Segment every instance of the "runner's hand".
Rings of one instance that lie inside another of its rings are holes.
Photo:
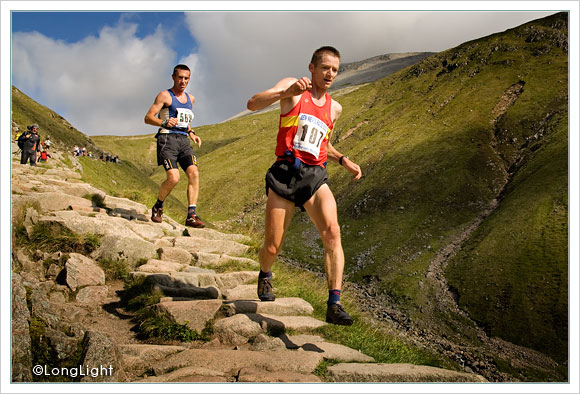
[[[312,84],[309,78],[305,77],[301,77],[303,78],[299,79],[287,88],[286,93],[291,96],[295,96],[300,95],[305,91],[310,89],[312,88]]]
[[[202,142],[200,137],[194,134],[192,134],[190,133],[189,135],[193,142],[199,146],[197,147],[201,147]]]
[[[362,171],[360,167],[360,166],[353,162],[349,159],[345,157],[343,160],[343,165],[349,172],[353,174],[353,179],[356,181],[360,180],[362,176]]]
[[[177,118],[172,117],[167,120],[167,128],[172,128],[176,126],[177,126],[178,122]]]

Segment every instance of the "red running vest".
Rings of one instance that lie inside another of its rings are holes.
[[[277,138],[276,155],[281,160],[288,150],[297,158],[307,165],[319,165],[324,167],[327,160],[327,152],[326,148],[333,125],[331,117],[331,98],[329,94],[325,93],[326,100],[324,105],[319,107],[312,101],[312,97],[310,91],[305,91],[301,96],[300,100],[294,108],[287,113],[280,115],[279,128]]]

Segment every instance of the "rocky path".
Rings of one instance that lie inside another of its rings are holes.
[[[67,230],[80,236],[99,235],[101,244],[89,254],[38,251],[31,254],[19,249],[13,250],[12,301],[13,381],[32,381],[34,341],[39,336],[48,344],[55,364],[78,358],[85,369],[111,365],[111,373],[78,377],[82,381],[159,382],[314,382],[327,381],[350,382],[428,382],[485,381],[479,375],[405,364],[382,364],[354,349],[327,341],[312,332],[326,323],[312,317],[313,307],[301,298],[279,298],[272,302],[260,302],[256,295],[258,262],[242,256],[248,249],[246,236],[236,234],[226,234],[210,229],[188,229],[167,217],[161,224],[151,223],[149,208],[128,199],[113,197],[81,181],[81,174],[61,165],[56,154],[51,168],[22,166],[14,162],[12,170],[12,224],[21,222],[29,238],[39,225],[53,229]],[[137,339],[133,314],[125,309],[118,298],[124,287],[120,280],[107,279],[98,262],[113,262],[127,267],[132,279],[139,279],[163,295],[150,309],[155,315],[186,326],[199,333],[211,326],[211,338],[207,341],[154,343]],[[233,262],[253,269],[219,274],[219,266]],[[314,372],[325,359],[334,362],[321,377]]]

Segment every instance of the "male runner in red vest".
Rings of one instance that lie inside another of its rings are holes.
[[[277,160],[266,173],[266,192],[268,196],[266,208],[265,239],[259,254],[260,270],[258,284],[258,296],[263,301],[273,301],[275,297],[272,291],[271,278],[271,268],[281,249],[285,233],[291,221],[295,206],[301,207],[306,211],[321,235],[324,248],[324,263],[329,291],[326,319],[330,324],[351,325],[353,320],[340,303],[340,297],[344,265],[344,258],[337,215],[336,201],[327,183],[326,161],[330,160],[338,163],[352,173],[356,181],[363,177],[360,167],[329,144],[333,128],[342,111],[341,105],[332,99],[327,92],[337,75],[340,62],[340,54],[335,48],[326,46],[315,51],[309,65],[311,79],[304,77],[298,79],[290,77],[282,79],[270,89],[254,95],[247,103],[247,109],[254,111],[264,108],[280,100],[280,119],[276,150]]]
[[[160,186],[157,202],[152,208],[152,222],[162,223],[163,202],[178,182],[181,175],[177,167],[178,163],[185,172],[188,179],[187,197],[188,201],[188,211],[185,225],[202,229],[205,225],[196,214],[196,207],[199,189],[199,172],[197,166],[197,161],[192,148],[189,142],[189,138],[200,147],[201,139],[195,133],[191,127],[191,121],[194,116],[192,110],[195,97],[185,91],[190,79],[190,70],[188,66],[182,64],[175,66],[172,77],[174,83],[172,88],[159,93],[145,117],[145,123],[151,125],[159,127],[157,134],[157,159],[158,165],[163,165],[166,172],[166,179]]]

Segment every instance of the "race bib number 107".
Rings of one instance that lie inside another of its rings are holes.
[[[320,150],[322,143],[328,136],[330,130],[324,122],[314,116],[306,114],[300,114],[298,122],[297,131],[293,143],[294,150],[295,149],[309,153],[318,159],[320,154]]]

